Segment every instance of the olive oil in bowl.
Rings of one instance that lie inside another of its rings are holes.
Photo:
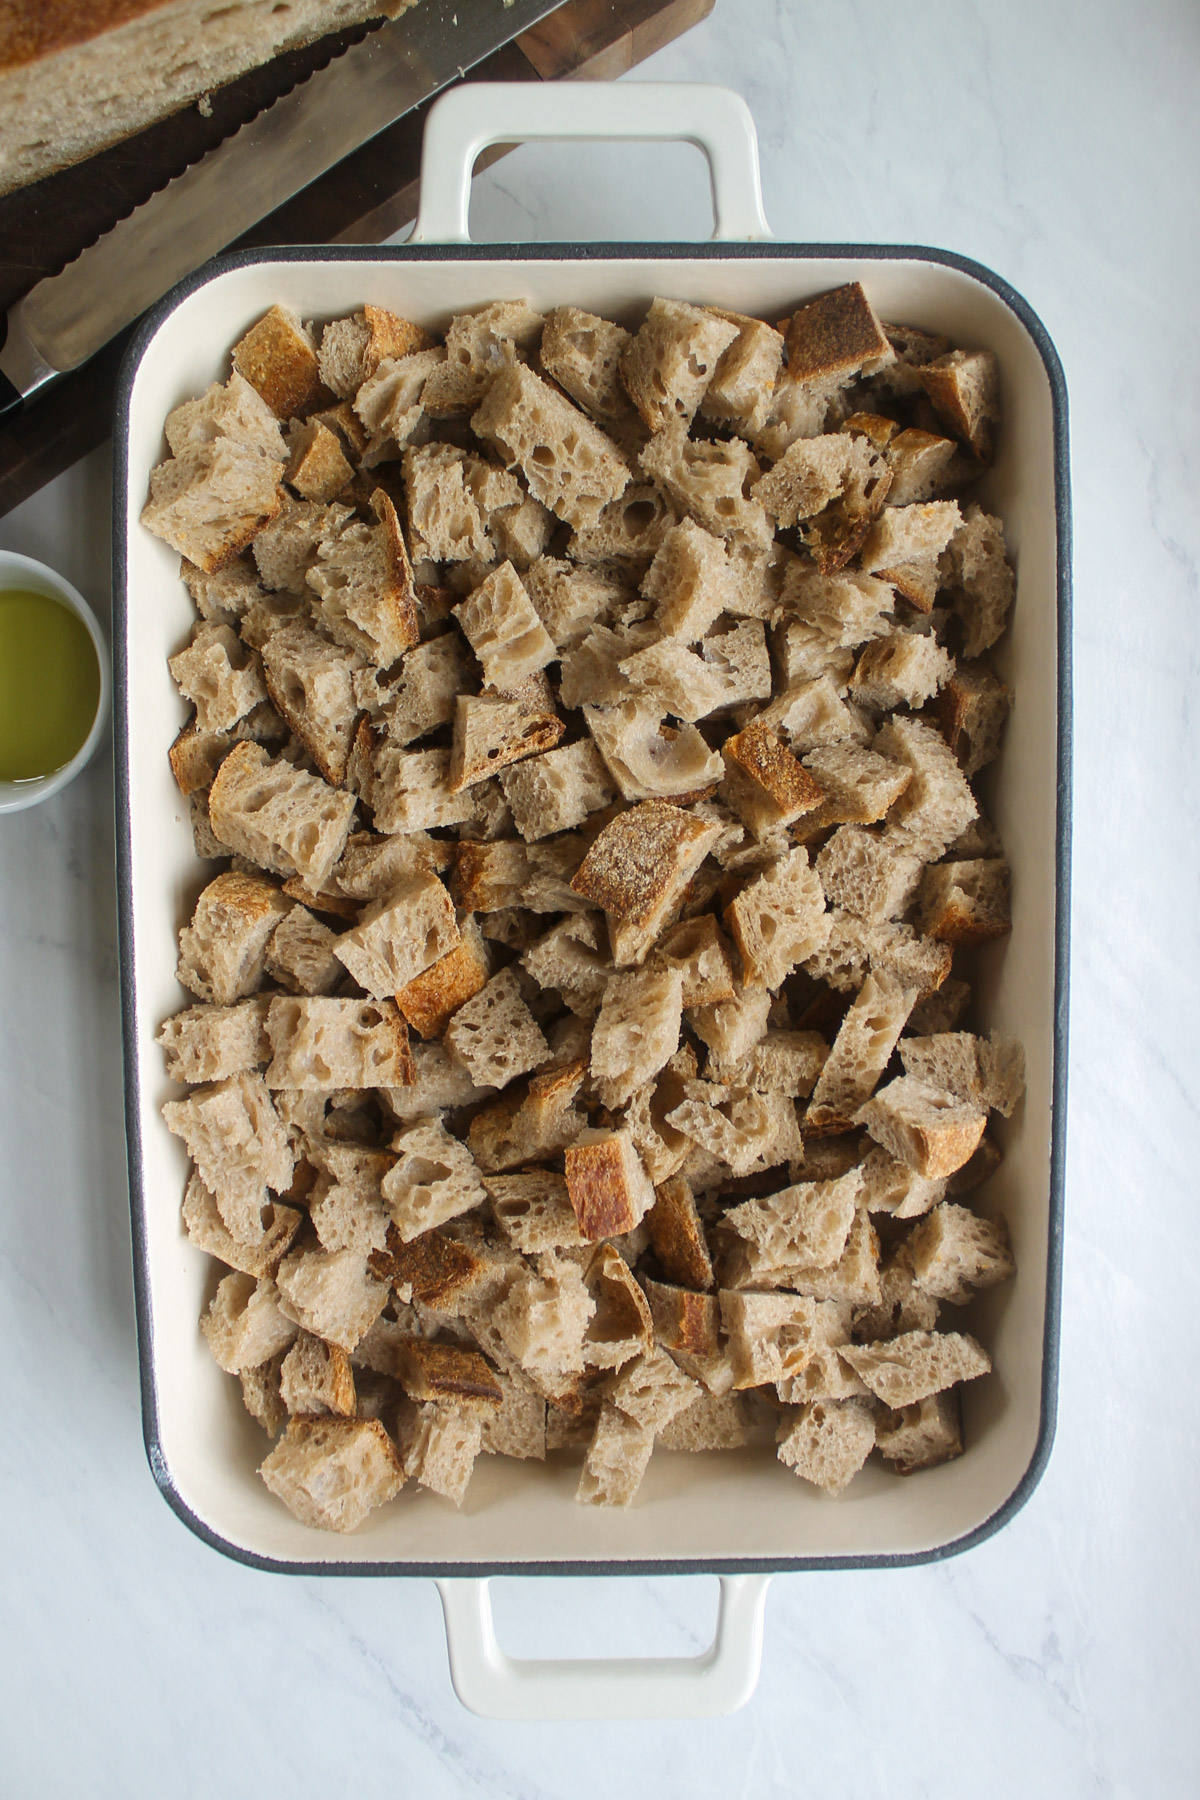
[[[0,782],[15,783],[39,780],[66,766],[82,748],[95,722],[101,695],[101,675],[96,647],[84,619],[55,597],[30,589],[0,590]]]

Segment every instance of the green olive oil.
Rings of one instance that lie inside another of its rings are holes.
[[[33,590],[0,590],[0,782],[21,782],[45,777],[66,765],[82,747],[94,722],[100,695],[100,673],[95,645],[84,621],[61,601]]]

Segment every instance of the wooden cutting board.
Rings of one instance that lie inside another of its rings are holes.
[[[362,26],[287,54],[213,93],[207,117],[193,106],[74,167],[0,199],[0,311],[4,311],[46,275],[53,274],[143,200],[371,29]],[[463,80],[613,80],[711,14],[716,0],[567,0],[540,23],[470,70]],[[426,103],[403,117],[279,208],[231,247],[323,242],[378,244],[414,218]],[[83,367],[58,381],[0,432],[0,515],[4,514],[110,434],[116,377],[132,326]],[[493,162],[506,151],[497,146],[480,161]]]

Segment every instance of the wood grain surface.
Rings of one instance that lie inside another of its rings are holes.
[[[267,106],[376,27],[361,26],[284,55],[213,93],[209,117],[192,106],[76,166],[0,198],[0,308],[7,309],[45,275],[53,274],[150,195]],[[379,243],[415,218],[421,139],[428,103],[408,113],[260,222],[231,248],[294,243]],[[716,0],[567,0],[549,16],[469,71],[464,80],[614,80],[710,14]],[[85,365],[55,383],[0,431],[0,515],[109,436],[117,372],[132,327]],[[480,160],[483,167],[506,152],[500,145]]]

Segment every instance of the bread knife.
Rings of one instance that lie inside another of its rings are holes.
[[[47,384],[80,365],[177,283],[341,159],[488,55],[556,9],[561,0],[420,0],[416,7],[379,28],[255,117],[158,191],[59,272],[38,282],[8,314],[8,329],[0,359],[0,422],[13,415]]]

